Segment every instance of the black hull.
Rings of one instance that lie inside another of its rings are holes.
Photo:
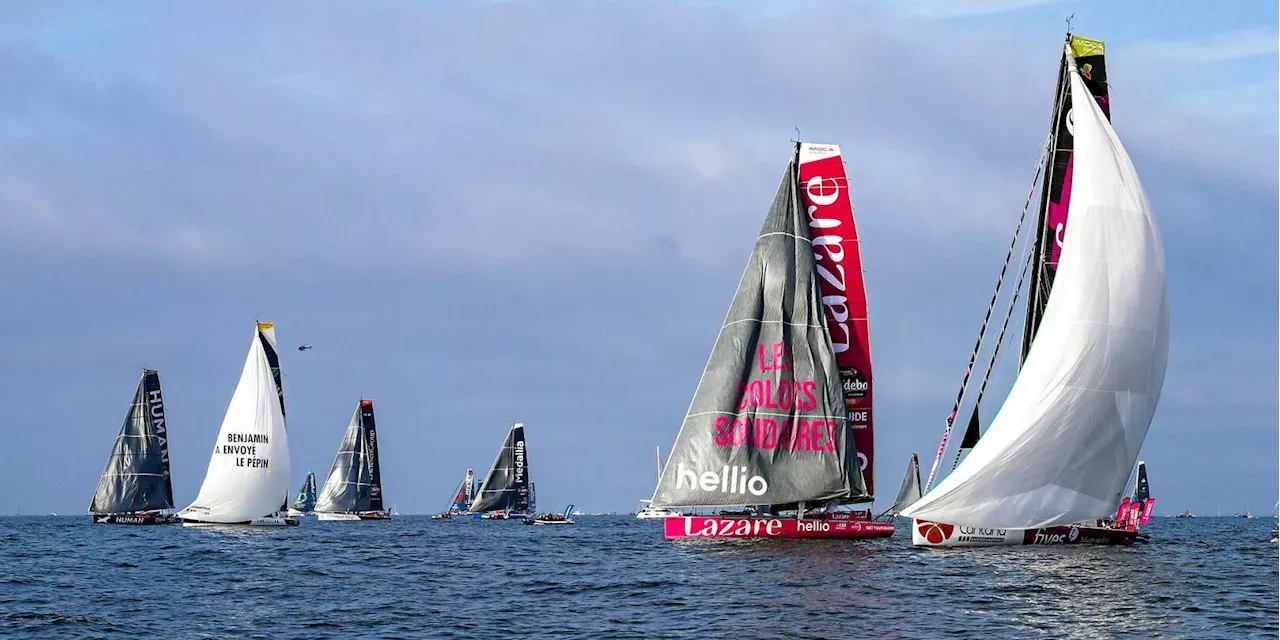
[[[135,525],[141,526],[152,525],[179,524],[180,520],[173,516],[162,514],[93,514],[93,523],[100,524]]]

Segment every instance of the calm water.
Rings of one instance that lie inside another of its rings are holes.
[[[1150,528],[1155,544],[1132,548],[1081,547],[915,550],[901,521],[896,537],[878,541],[664,542],[659,524],[626,517],[584,517],[571,527],[527,527],[517,523],[404,517],[388,523],[320,523],[308,518],[300,528],[223,530],[92,525],[84,517],[0,517],[0,636],[28,638],[271,638],[392,637],[493,638],[547,636],[575,638],[783,638],[1090,637],[1261,638],[1277,636],[1277,545],[1268,541],[1275,519],[1157,519]]]

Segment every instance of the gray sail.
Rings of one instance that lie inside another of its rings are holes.
[[[654,507],[776,504],[838,500],[854,502],[869,500],[858,465],[844,403],[843,391],[815,277],[815,264],[807,215],[800,201],[797,158],[793,155],[764,223],[652,499]]]
[[[514,512],[528,512],[531,507],[531,486],[524,428],[524,424],[516,423],[511,428],[492,466],[484,479],[476,496],[469,509],[471,513],[481,513],[502,510]]]
[[[380,482],[380,466],[378,462],[376,428],[374,423],[372,401],[361,400],[352,417],[332,466],[316,501],[315,511],[330,513],[354,513],[384,510]]]
[[[890,508],[889,513],[896,514],[920,499],[921,495],[921,485],[918,455],[913,453],[907,470],[892,507]]]
[[[92,499],[89,511],[95,514],[109,514],[132,513],[173,508],[173,503],[164,406],[158,372],[147,369],[142,375],[134,398]]]

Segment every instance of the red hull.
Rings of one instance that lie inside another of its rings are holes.
[[[710,538],[733,539],[760,538],[814,538],[853,539],[890,537],[894,534],[895,528],[893,522],[875,522],[861,518],[831,518],[798,520],[793,518],[753,517],[685,516],[666,518],[664,522],[665,537],[669,539],[688,538]]]

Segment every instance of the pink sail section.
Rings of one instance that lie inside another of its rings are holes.
[[[893,522],[875,522],[848,512],[836,512],[821,518],[800,520],[792,518],[750,517],[712,517],[690,516],[666,518],[664,522],[664,531],[666,539],[689,538],[847,538],[871,538],[892,536],[895,529]]]
[[[1058,124],[1058,151],[1068,153],[1064,173],[1060,165],[1053,168],[1050,179],[1059,183],[1051,194],[1046,215],[1046,222],[1052,243],[1049,248],[1048,263],[1050,268],[1056,271],[1068,221],[1074,158],[1074,134],[1071,107],[1071,98],[1068,94],[1064,103],[1065,110]],[[1072,36],[1069,47],[1080,71],[1082,79],[1107,118],[1110,119],[1109,98],[1103,42]]]
[[[1140,524],[1145,525],[1149,524],[1153,513],[1155,501],[1157,501],[1153,498],[1149,498],[1143,505],[1141,515],[1139,520]]]
[[[874,495],[874,444],[872,410],[873,382],[869,342],[867,303],[861,261],[859,241],[848,191],[848,182],[838,145],[805,144],[800,147],[799,178],[802,198],[806,207],[824,311],[843,385],[843,392],[860,465],[868,493]]]
[[[1130,498],[1125,497],[1122,501],[1115,516],[1115,521],[1120,522],[1124,522],[1127,520],[1128,514],[1132,506]]]

